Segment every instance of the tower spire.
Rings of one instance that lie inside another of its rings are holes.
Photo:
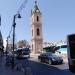
[[[34,4],[35,2],[33,9],[31,11],[31,15],[34,13],[39,12],[37,13],[41,13],[38,7],[37,2],[36,0],[35,0]]]
[[[35,5],[37,5],[37,1],[35,0]]]

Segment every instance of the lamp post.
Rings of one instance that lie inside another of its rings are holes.
[[[15,43],[15,33],[16,21],[15,23],[16,18],[21,18],[20,14],[18,13],[19,14],[15,14],[13,20],[13,51],[12,64],[12,69],[14,69],[14,63],[15,65],[14,58],[14,49],[15,45],[14,47]]]

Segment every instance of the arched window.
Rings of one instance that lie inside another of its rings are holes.
[[[33,35],[33,29],[32,31],[32,37]]]
[[[32,52],[33,50],[33,43],[32,45]]]
[[[40,35],[39,28],[37,28],[37,35],[39,36]]]
[[[37,16],[37,23],[39,20],[39,16]]]

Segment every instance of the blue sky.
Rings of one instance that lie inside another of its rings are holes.
[[[75,33],[75,0],[37,0],[38,4],[38,6],[40,10],[42,13],[42,23],[43,37],[44,41],[62,40],[66,38],[67,34]],[[25,0],[0,0],[0,12],[2,20],[1,30],[3,38],[6,38],[9,34],[10,29],[13,21],[13,17],[17,12],[19,8],[24,1]],[[28,1],[25,8],[24,7],[20,13],[22,17],[21,19],[16,18],[16,39],[17,41],[23,39],[25,39],[29,41],[31,40],[31,21],[30,23],[31,19],[30,21],[31,17],[31,9],[33,8],[34,4],[34,0],[28,0]],[[12,35],[11,33],[11,37],[12,39]]]

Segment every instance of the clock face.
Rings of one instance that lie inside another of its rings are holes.
[[[36,12],[39,12],[39,10],[36,10]]]

